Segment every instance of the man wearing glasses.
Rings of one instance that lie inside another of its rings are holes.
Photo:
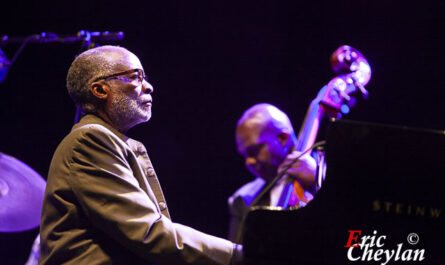
[[[131,128],[150,119],[151,113],[153,87],[146,81],[143,69],[139,60],[134,54],[123,48],[112,46],[103,46],[83,52],[74,60],[68,72],[67,81],[68,92],[75,103],[86,115],[75,125],[58,147],[53,157],[49,172],[42,211],[41,228],[41,247],[39,264],[207,264],[227,264],[239,261],[241,254],[241,247],[227,240],[211,236],[171,221],[166,203],[156,175],[144,146],[140,143],[125,136],[126,132]]]

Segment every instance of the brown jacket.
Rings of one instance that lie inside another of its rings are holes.
[[[167,264],[229,264],[232,254],[233,244],[229,241],[202,233],[191,228],[172,222],[169,217],[167,208],[154,170],[142,144],[128,138],[94,115],[86,115],[79,123],[74,126],[70,134],[59,145],[52,160],[49,172],[43,205],[41,224],[41,247],[39,264],[156,264],[160,265]]]

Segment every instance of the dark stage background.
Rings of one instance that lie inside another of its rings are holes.
[[[154,88],[153,116],[149,123],[141,125],[129,132],[130,136],[145,143],[158,174],[167,199],[173,220],[218,236],[226,236],[228,224],[226,198],[244,183],[252,179],[243,164],[243,159],[237,154],[234,139],[235,124],[243,111],[253,104],[261,102],[272,103],[288,113],[297,132],[308,105],[322,86],[335,76],[330,68],[329,57],[339,45],[348,44],[360,50],[371,64],[373,75],[369,84],[370,98],[353,109],[347,119],[377,122],[427,128],[444,129],[444,84],[443,1],[364,1],[220,1],[55,1],[51,3],[16,0],[3,5],[0,20],[0,36],[21,37],[46,31],[61,34],[73,34],[82,29],[93,31],[124,31],[124,40],[110,43],[124,46],[139,56]],[[70,130],[74,117],[74,108],[65,88],[66,72],[75,55],[80,51],[80,43],[65,44],[55,43],[43,44],[29,43],[10,70],[8,78],[0,86],[0,118],[1,126],[0,151],[22,160],[46,178],[51,157],[57,145]],[[0,264],[24,264],[38,229],[12,234],[0,234]],[[10,59],[18,47],[17,43],[1,47]]]

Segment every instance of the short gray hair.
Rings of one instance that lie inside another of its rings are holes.
[[[108,75],[113,74],[112,72],[114,68],[122,62],[111,55],[112,54],[126,54],[130,53],[127,49],[117,46],[101,46],[86,51],[77,56],[71,65],[68,71],[66,83],[68,92],[75,104],[85,113],[95,113],[98,105],[100,101],[90,92],[90,83],[99,78]]]

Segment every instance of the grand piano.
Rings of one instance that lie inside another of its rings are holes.
[[[326,153],[327,167],[326,178],[321,188],[313,200],[305,208],[282,210],[271,207],[253,207],[247,215],[243,230],[243,242],[245,254],[244,265],[319,264],[445,264],[443,208],[445,191],[441,185],[445,176],[445,131],[415,129],[403,127],[341,120],[332,120],[328,126],[326,137]]]

